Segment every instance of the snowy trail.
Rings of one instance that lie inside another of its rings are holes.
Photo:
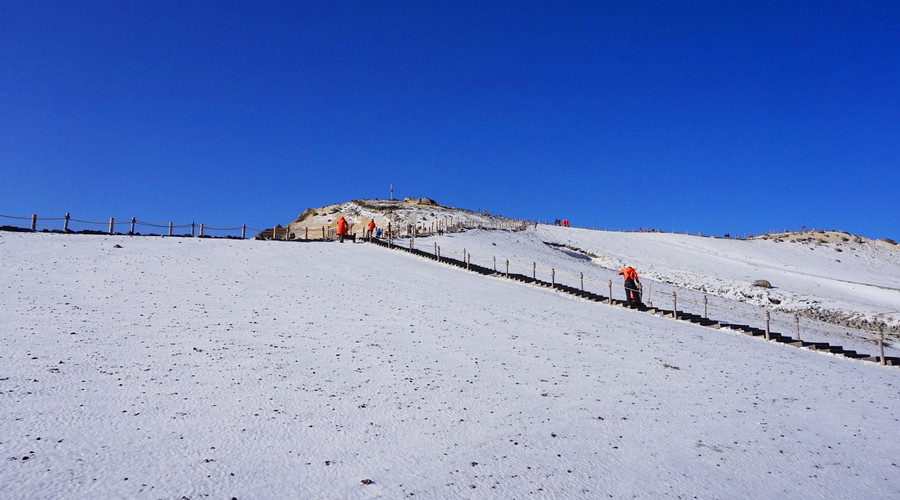
[[[390,498],[501,497],[694,496],[730,498],[896,496],[898,456],[891,446],[900,404],[898,370],[773,345],[759,340],[597,304],[501,279],[486,278],[366,244],[300,244],[252,241],[5,234],[1,236],[0,339],[0,498],[85,497]]]

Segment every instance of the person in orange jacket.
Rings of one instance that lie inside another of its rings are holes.
[[[337,222],[337,233],[339,237],[339,241],[342,243],[347,232],[347,222],[342,215]]]
[[[626,301],[628,305],[641,305],[641,290],[642,288],[636,271],[630,266],[625,267],[616,274],[623,275],[624,279],[624,286],[626,294]]]
[[[374,219],[371,219],[369,223],[368,222],[368,226],[367,239],[371,239],[374,233],[376,226]]]

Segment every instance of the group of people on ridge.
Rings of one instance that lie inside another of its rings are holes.
[[[344,237],[348,234],[349,226],[345,218],[342,216],[338,219],[336,233],[340,242],[343,243]],[[365,234],[366,238],[380,237],[382,232],[380,228],[376,229],[376,225],[374,219],[371,219],[367,225],[367,229]]]

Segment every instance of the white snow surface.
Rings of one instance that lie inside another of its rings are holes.
[[[551,290],[473,273],[364,243],[310,243],[146,237],[0,233],[0,498],[598,498],[602,497],[797,498],[897,498],[900,494],[900,456],[895,441],[900,422],[900,370],[579,299]],[[864,313],[891,313],[896,307],[897,262],[873,251],[845,261],[847,274],[835,274],[820,250],[662,234],[609,233],[541,226],[523,232],[475,231],[414,240],[419,249],[439,244],[443,255],[471,253],[473,261],[506,263],[546,274],[550,266],[569,282],[581,272],[600,293],[623,262],[638,268],[648,283],[661,276],[650,296],[661,302],[678,282],[735,291],[748,279],[769,279],[785,297],[809,297]],[[723,297],[709,315],[753,316],[747,307]],[[591,261],[546,245],[547,240],[599,255]]]

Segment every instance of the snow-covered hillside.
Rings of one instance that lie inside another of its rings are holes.
[[[439,228],[472,227],[503,228],[520,228],[524,223],[500,216],[443,206],[428,198],[415,199],[409,198],[403,200],[355,200],[306,210],[298,216],[297,220],[286,225],[287,239],[302,238],[317,238],[323,228],[335,229],[338,219],[342,216],[349,222],[349,233],[362,235],[368,223],[373,220],[377,227],[385,229],[390,225],[395,233],[402,234],[427,233],[436,232]],[[271,227],[260,234],[267,238],[272,231]],[[279,238],[285,237],[279,233]]]
[[[766,342],[759,339],[578,299],[549,290],[480,275],[363,243],[296,243],[178,238],[0,233],[0,455],[0,498],[446,498],[597,497],[806,498],[892,498],[900,495],[900,456],[892,445],[900,411],[900,370]],[[747,279],[769,279],[789,303],[789,292],[847,304],[847,311],[882,311],[891,298],[890,268],[876,252],[837,258],[854,266],[847,276],[830,277],[822,249],[794,251],[799,267],[773,242],[736,242],[658,234],[613,234],[533,225],[527,232],[471,231],[415,241],[419,248],[439,244],[444,255],[465,251],[484,263],[497,257],[530,270],[533,261],[569,277],[584,273],[590,286],[603,286],[622,262],[636,266],[651,285],[651,300],[664,301],[677,276],[686,284],[736,288]],[[709,314],[744,314],[743,306],[724,297]],[[595,259],[545,242],[591,252]],[[860,284],[888,293],[859,293]]]
[[[744,309],[744,314],[761,315],[760,307],[787,315],[799,313],[806,319],[816,319],[851,325],[877,331],[879,325],[886,324],[888,334],[897,337],[900,325],[900,246],[878,241],[860,240],[849,243],[781,242],[769,239],[751,240],[719,239],[668,233],[613,232],[539,225],[517,233],[495,233],[483,238],[460,238],[454,235],[436,239],[446,254],[455,255],[463,250],[492,265],[494,256],[525,266],[530,275],[533,261],[546,273],[551,268],[568,274],[570,281],[580,273],[602,285],[610,280],[619,285],[617,271],[627,265],[636,268],[645,284],[650,283],[650,299],[671,307],[671,292],[678,291],[686,308],[690,303],[696,312],[704,293],[713,299],[723,299],[712,305],[711,316],[732,315],[735,309]],[[767,280],[773,288],[761,288],[752,284],[757,280]]]

